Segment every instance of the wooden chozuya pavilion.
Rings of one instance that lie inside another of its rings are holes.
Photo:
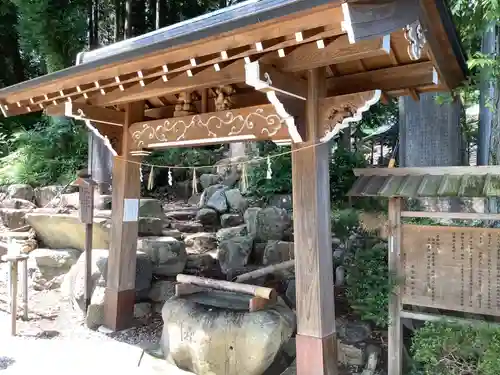
[[[297,370],[299,374],[337,374],[329,195],[329,140],[350,122],[359,120],[372,104],[402,95],[410,95],[417,101],[421,92],[453,90],[466,76],[465,60],[448,10],[443,0],[366,0],[362,1],[318,0],[250,0],[234,6],[93,51],[80,54],[76,66],[0,90],[0,108],[6,117],[42,110],[51,115],[63,115],[83,120],[111,141],[116,152],[113,168],[113,219],[104,322],[108,327],[117,330],[126,327],[133,313],[136,247],[138,227],[137,219],[129,215],[137,206],[140,192],[139,163],[144,151],[170,147],[188,147],[218,143],[257,140],[271,140],[292,145],[293,152],[293,193],[298,325],[297,344]]]

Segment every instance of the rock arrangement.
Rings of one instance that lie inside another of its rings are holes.
[[[142,319],[163,311],[163,321],[171,323],[192,320],[199,312],[193,305],[184,303],[174,298],[175,278],[179,273],[229,280],[256,269],[294,259],[293,222],[289,211],[291,198],[284,196],[276,197],[274,205],[263,207],[251,207],[249,202],[235,186],[239,175],[227,167],[222,173],[204,174],[198,178],[204,192],[198,197],[192,197],[189,202],[163,203],[159,200],[146,198],[140,200],[139,217],[139,238],[137,244],[136,290],[135,318]],[[84,311],[84,288],[85,282],[84,229],[77,216],[78,192],[61,193],[61,185],[34,189],[26,185],[14,185],[2,190],[3,198],[0,202],[0,221],[6,230],[35,231],[38,245],[25,248],[30,255],[30,269],[34,288],[40,290],[61,287],[76,309]],[[289,339],[295,329],[295,277],[293,268],[251,282],[274,287],[280,294],[280,307],[276,308],[281,319],[276,320],[273,314],[262,314],[262,319],[277,323],[266,331],[258,332],[254,321],[233,316],[226,311],[217,316],[214,321],[224,320],[234,330],[249,330],[255,339],[253,350],[262,359],[244,370],[249,374],[260,374],[273,362],[270,368],[280,368],[278,372],[265,372],[269,375],[283,371],[292,363],[295,357],[294,339]],[[111,196],[96,195],[92,261],[93,295],[85,320],[88,327],[95,329],[103,324],[104,302],[110,239],[111,217]],[[371,333],[370,326],[338,321],[340,358],[344,364],[360,367],[372,366],[379,352],[364,343]],[[191,353],[201,354],[190,362],[194,368],[203,368],[208,347],[197,346],[186,349]],[[333,255],[337,260],[344,255],[340,241],[333,239]],[[342,284],[344,276],[342,266],[336,269],[336,283]],[[182,337],[175,336],[170,346],[182,347]],[[219,334],[201,324],[199,328],[211,336]],[[188,359],[181,357],[173,360],[178,364]],[[286,374],[293,374],[293,363]],[[256,350],[257,343],[263,347]],[[53,201],[57,197],[56,208]]]

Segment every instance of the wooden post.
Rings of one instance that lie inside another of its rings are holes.
[[[95,184],[91,179],[89,175],[87,177],[80,180],[79,187],[80,209],[80,221],[85,224],[85,242],[84,246],[85,254],[85,287],[84,291],[85,305],[85,310],[87,310],[90,304],[93,290],[92,279],[92,249],[93,227],[94,190]]]
[[[297,316],[297,334],[296,338],[297,354],[297,375],[337,375],[337,343],[335,323],[334,287],[330,221],[329,166],[329,144],[324,144],[311,148],[323,135],[319,118],[318,105],[319,99],[324,96],[325,68],[308,71],[308,97],[306,111],[306,142],[299,145],[293,145],[292,164],[295,248],[300,250],[295,253]]]
[[[11,306],[10,304],[11,312],[10,310],[11,316],[11,335],[14,336],[16,335],[17,308],[17,300],[18,278],[18,265],[16,260],[10,262],[10,266],[11,284],[10,286],[11,290]]]
[[[388,329],[388,375],[402,375],[402,330],[401,315],[402,305],[401,300],[400,287],[398,285],[390,296],[389,305],[389,315],[390,323]],[[389,268],[389,272],[398,278],[400,272],[401,262],[400,256],[401,252],[401,198],[390,198],[388,210],[388,215],[390,232],[388,254]]]
[[[22,261],[23,269],[22,278],[23,276],[23,320],[27,321],[29,317],[28,312],[28,262],[27,258]]]
[[[141,159],[130,155],[131,138],[128,129],[131,124],[142,120],[144,115],[144,102],[126,104],[126,115],[121,142],[120,155],[114,158],[113,165],[112,188],[112,221],[110,250],[108,264],[108,274],[105,301],[105,326],[115,331],[129,327],[132,322],[135,299],[135,287],[136,255],[138,232],[138,213],[140,193],[140,163]]]

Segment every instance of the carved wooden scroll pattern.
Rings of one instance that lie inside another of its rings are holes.
[[[287,128],[282,126],[281,119],[277,114],[273,106],[269,104],[264,105],[202,114],[198,114],[168,119],[144,122],[133,124],[130,130],[133,141],[134,149],[175,146],[204,144],[251,140],[284,140],[289,138]]]

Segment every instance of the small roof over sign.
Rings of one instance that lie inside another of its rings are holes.
[[[500,166],[488,166],[486,167],[439,167],[417,168],[380,168],[358,169],[354,171],[358,178],[348,194],[349,196],[396,197],[416,198],[421,197],[492,197],[500,195]]]

